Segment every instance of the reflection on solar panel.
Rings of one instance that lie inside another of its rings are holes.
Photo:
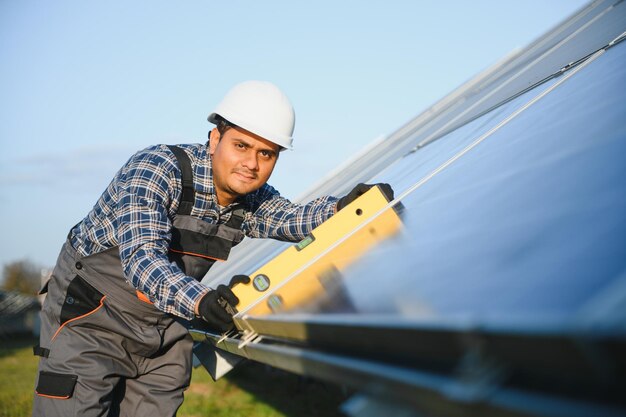
[[[327,194],[342,195],[359,182],[390,182],[397,196],[387,207],[403,204],[403,231],[368,250],[358,261],[340,271],[341,294],[301,308],[267,315],[239,313],[235,321],[244,332],[223,336],[192,329],[195,340],[230,353],[228,360],[246,357],[290,371],[348,385],[361,393],[344,406],[349,415],[536,415],[626,415],[626,87],[626,3],[619,1],[595,1],[517,54],[471,80],[382,141],[364,151],[301,199]],[[235,249],[230,263],[216,267],[204,281],[225,280],[235,274],[255,271],[287,247],[283,242],[247,241]],[[273,292],[268,290],[260,302],[270,301]]]

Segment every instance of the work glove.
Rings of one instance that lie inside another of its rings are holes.
[[[245,284],[250,283],[250,278],[245,275],[235,275],[231,280],[228,286],[221,284],[214,290],[209,291],[201,300],[198,307],[198,311],[201,318],[209,324],[213,328],[221,332],[229,331],[234,325],[232,315],[235,313],[233,307],[239,303],[239,299],[235,295],[232,290],[233,286],[240,283]]]
[[[381,190],[387,199],[389,201],[393,200],[394,196],[393,190],[389,184],[385,183],[369,184],[359,183],[346,195],[338,200],[337,205],[337,212],[343,208],[356,199],[365,193],[371,188],[375,186],[379,186]]]

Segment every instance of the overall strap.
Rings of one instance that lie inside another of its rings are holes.
[[[241,229],[241,226],[245,218],[245,210],[240,204],[233,209],[230,219],[226,222],[226,226],[230,227],[234,229]]]
[[[178,210],[178,213],[182,215],[188,215],[191,213],[195,200],[195,190],[193,184],[193,172],[190,159],[186,152],[181,148],[174,145],[167,145],[169,149],[173,152],[177,160],[179,168],[181,169],[182,179],[182,192],[181,199]]]

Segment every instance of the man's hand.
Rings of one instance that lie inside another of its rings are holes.
[[[385,196],[389,201],[393,200],[394,196],[393,190],[389,184],[385,183],[371,184],[367,184],[359,183],[346,195],[338,200],[337,205],[337,212],[343,208],[356,199],[365,193],[371,188],[378,185]]]
[[[214,290],[209,291],[201,300],[198,308],[198,312],[202,319],[217,330],[221,332],[225,332],[233,328],[234,325],[232,317],[232,313],[227,312],[228,307],[237,305],[240,301],[233,292],[232,287],[237,284],[241,283],[246,284],[250,282],[250,278],[245,275],[236,275],[231,280],[228,286],[221,284]]]

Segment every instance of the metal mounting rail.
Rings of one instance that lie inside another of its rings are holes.
[[[346,385],[371,397],[394,401],[419,413],[447,416],[545,415],[554,416],[626,416],[626,406],[619,391],[624,384],[624,357],[626,338],[592,333],[586,336],[547,328],[534,334],[524,329],[477,329],[473,327],[424,325],[420,327],[406,322],[397,325],[351,321],[344,324],[327,319],[298,322],[274,318],[255,319],[257,325],[269,331],[260,342],[240,347],[242,340],[194,330],[192,334],[195,340],[213,344],[228,352],[298,374]],[[598,369],[588,366],[594,355],[588,353],[601,348],[614,361],[604,375],[593,374]],[[597,392],[598,381],[611,392]],[[548,384],[558,385],[558,390],[545,389]],[[563,371],[575,363],[577,367],[569,372]],[[303,325],[308,330],[304,339],[302,329]],[[585,395],[575,395],[581,388]],[[567,388],[567,381],[575,381]],[[590,378],[588,385],[583,378]]]

